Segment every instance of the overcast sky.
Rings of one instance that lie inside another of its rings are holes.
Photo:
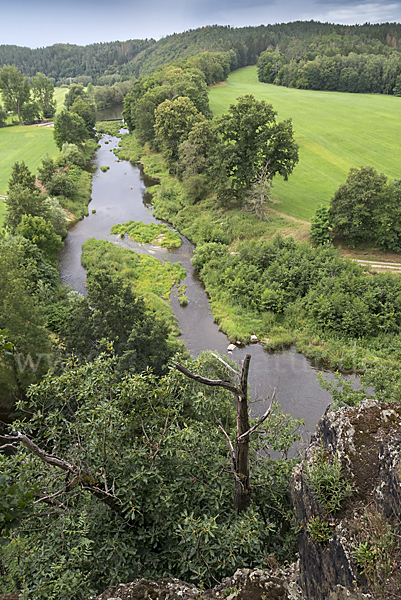
[[[0,44],[13,44],[35,48],[60,43],[86,44],[118,40],[153,38],[158,39],[172,33],[214,24],[242,27],[312,19],[325,22],[349,24],[370,22],[401,21],[401,0],[378,0],[374,2],[364,2],[360,0],[187,0],[72,0],[61,2],[57,0],[2,0],[0,11],[1,26]]]

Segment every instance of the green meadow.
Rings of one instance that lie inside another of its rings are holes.
[[[273,105],[278,114],[277,118],[281,120],[292,118],[295,136],[300,148],[300,160],[287,183],[278,176],[274,181],[272,197],[275,209],[290,216],[309,221],[319,205],[327,204],[335,191],[345,180],[350,168],[369,165],[388,176],[391,180],[401,178],[401,171],[399,155],[401,147],[401,97],[314,91],[286,88],[258,82],[256,67],[249,67],[233,72],[229,77],[226,85],[211,88],[209,97],[212,110],[215,116],[227,111],[229,105],[234,103],[239,96],[250,94]]]
[[[64,100],[65,96],[68,91],[68,88],[64,88],[56,87],[54,89],[54,99],[55,99],[57,103],[57,107],[56,108],[57,112],[61,110],[61,109],[64,105]]]
[[[7,190],[7,186],[13,163],[24,160],[32,172],[36,172],[42,160],[46,155],[53,156],[57,155],[58,149],[53,138],[53,127],[26,126],[13,126],[0,128],[0,195],[5,195]],[[4,205],[2,199],[0,202],[0,224],[4,216]]]

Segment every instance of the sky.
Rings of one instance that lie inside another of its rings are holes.
[[[317,21],[347,24],[389,22],[401,22],[401,0],[380,0],[364,2],[360,0],[112,0],[70,0],[62,2],[58,0],[2,0],[0,13],[1,27],[0,44],[12,44],[34,48],[48,46],[58,43],[67,43],[85,45],[93,43],[119,40],[152,38],[158,39],[167,35],[214,24],[238,27],[313,19]]]

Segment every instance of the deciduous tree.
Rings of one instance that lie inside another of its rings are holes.
[[[76,144],[83,144],[89,137],[88,131],[84,120],[78,114],[64,110],[58,114],[58,115],[55,121],[53,133],[56,144],[60,150],[65,142]]]
[[[38,72],[36,76],[32,78],[33,96],[37,103],[42,116],[46,119],[49,119],[53,117],[56,111],[56,102],[54,98],[54,84],[42,73]]]
[[[175,164],[178,160],[179,156],[179,146],[188,137],[189,133],[195,124],[206,120],[204,116],[198,111],[192,101],[187,97],[180,96],[173,101],[166,100],[159,105],[155,112],[155,128],[156,134],[161,144],[165,158],[170,170],[174,170]]]
[[[373,167],[367,166],[359,168],[351,168],[345,183],[338,188],[330,202],[330,207],[329,211],[335,233],[340,235],[352,246],[361,241],[366,241],[375,237],[375,214],[379,207],[385,205],[386,186],[387,178],[384,174],[379,174]]]
[[[13,65],[5,65],[0,71],[0,88],[5,108],[8,110],[16,111],[17,113],[20,124],[22,123],[21,114],[23,108],[30,98],[30,86],[28,78],[24,77],[22,73]]]
[[[219,159],[216,164],[216,177],[220,198],[234,198],[241,202],[254,183],[258,181],[268,165],[267,180],[271,181],[277,174],[287,180],[298,161],[298,146],[295,142],[291,121],[276,122],[276,112],[271,105],[263,101],[258,101],[251,94],[238,99],[237,105],[230,105],[228,114],[223,114],[217,121],[217,128],[223,143],[219,151]]]

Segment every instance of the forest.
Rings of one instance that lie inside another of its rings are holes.
[[[189,58],[202,52],[230,52],[231,68],[235,69],[256,63],[261,53],[270,48],[276,51],[282,57],[283,65],[294,62],[300,68],[302,61],[313,61],[318,57],[346,57],[350,54],[368,55],[370,60],[379,55],[398,61],[401,45],[400,25],[396,23],[371,24],[348,26],[310,21],[239,28],[213,25],[168,36],[159,40],[132,40],[89,45],[84,47],[66,44],[56,44],[50,47],[34,49],[4,45],[0,46],[0,65],[13,64],[26,76],[34,76],[38,72],[45,73],[56,84],[71,83],[70,77],[77,83],[100,85],[106,84],[111,85],[118,81],[149,74],[164,64]]]

